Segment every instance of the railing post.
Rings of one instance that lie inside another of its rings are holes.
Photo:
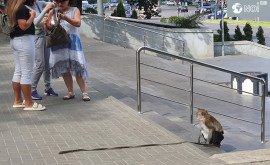
[[[265,82],[261,83],[262,85],[262,98],[261,102],[262,106],[261,115],[261,143],[265,143],[265,95],[266,97],[265,88]]]
[[[126,43],[127,39],[127,35],[126,37],[127,28],[125,23],[125,40],[124,38],[125,44],[125,48],[127,48],[127,41]]]
[[[105,27],[106,25],[105,24],[106,18],[104,18],[103,31],[103,42],[105,42],[105,35],[106,31],[105,33]]]
[[[140,67],[140,52],[138,49],[136,52],[136,69],[137,85],[137,109],[140,114],[141,112],[141,82]]]
[[[193,123],[193,63],[190,63],[190,121],[192,125]]]
[[[165,52],[165,37],[163,35],[163,49]]]

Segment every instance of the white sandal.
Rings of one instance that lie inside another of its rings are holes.
[[[46,107],[42,105],[35,102],[31,108],[25,108],[22,110],[33,111],[42,111],[46,109]]]
[[[23,102],[21,104],[17,105],[13,105],[13,108],[25,108],[25,100],[23,100]]]
[[[83,93],[82,94],[82,100],[85,101],[90,101],[90,99],[89,95],[85,92]]]

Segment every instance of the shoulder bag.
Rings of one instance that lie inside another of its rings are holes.
[[[49,48],[55,46],[63,45],[69,43],[70,43],[70,39],[68,35],[67,34],[66,30],[60,25],[60,19],[59,16],[57,21],[55,21],[55,25],[53,25],[51,29],[48,29],[48,30],[45,37],[46,37],[46,47]],[[56,12],[55,14],[57,14]]]
[[[1,13],[0,14],[0,32],[5,33],[3,34],[9,35],[13,30],[14,32],[14,27],[13,29],[10,25],[10,22],[8,17],[7,14]]]

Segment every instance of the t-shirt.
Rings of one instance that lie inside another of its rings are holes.
[[[12,38],[21,36],[26,34],[35,35],[35,28],[33,22],[30,27],[24,31],[17,25],[15,25],[15,29],[11,34],[10,32],[10,37]],[[30,17],[29,9],[22,4],[18,9],[17,13],[16,14],[16,20],[23,19],[28,20]]]

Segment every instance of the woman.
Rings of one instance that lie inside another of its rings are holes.
[[[32,76],[35,56],[34,45],[35,47],[34,40],[35,30],[33,22],[36,14],[34,10],[30,10],[23,4],[27,0],[8,0],[5,9],[5,13],[9,16],[11,26],[15,29],[10,35],[11,39],[10,41],[13,52],[14,57],[15,69],[12,81],[13,90],[14,90],[15,101],[13,107],[16,108],[24,108],[24,110],[45,110],[46,108],[45,106],[33,102],[31,96],[31,90]],[[25,101],[22,100],[21,92],[22,90],[25,100]]]
[[[45,85],[45,90],[44,94],[47,95],[58,96],[58,95],[51,87],[51,77],[49,65],[50,51],[46,46],[45,33],[43,26],[43,19],[46,13],[48,13],[51,9],[55,8],[53,3],[48,3],[43,1],[31,0],[30,0],[25,3],[27,5],[36,12],[36,16],[34,20],[35,30],[35,51],[36,55],[35,60],[36,65],[34,69],[34,72],[32,80],[32,99],[37,100],[41,100],[42,98],[37,92],[37,86],[41,76],[43,73],[43,77]]]
[[[82,97],[83,101],[90,101],[90,98],[86,92],[85,81],[88,77],[88,74],[86,65],[84,55],[81,44],[78,28],[81,24],[80,13],[79,9],[75,7],[71,7],[74,0],[55,0],[56,6],[57,4],[58,9],[63,11],[64,13],[56,12],[53,10],[49,12],[48,19],[44,21],[46,28],[50,29],[52,26],[53,14],[58,13],[60,19],[60,23],[68,34],[71,42],[67,44],[59,46],[55,46],[51,48],[50,66],[52,69],[52,77],[55,78],[63,77],[65,84],[68,90],[68,94],[62,98],[65,100],[73,99],[75,96],[73,86],[73,82],[72,75],[76,77],[77,84],[78,84],[82,93]]]

